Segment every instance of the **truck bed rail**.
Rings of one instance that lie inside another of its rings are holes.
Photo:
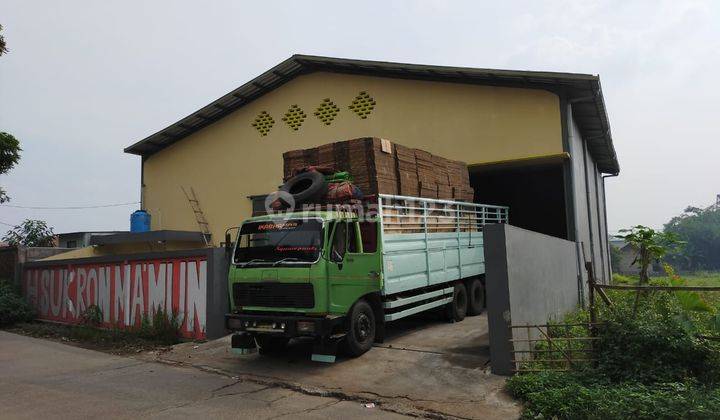
[[[460,232],[481,231],[484,224],[508,223],[509,207],[436,199],[380,194],[378,204],[378,214],[383,223],[383,231],[398,231],[402,233],[435,232]]]

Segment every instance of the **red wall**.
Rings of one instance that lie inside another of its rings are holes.
[[[121,328],[140,325],[143,314],[151,318],[153,313],[160,307],[176,313],[181,326],[181,335],[186,338],[204,339],[206,330],[208,265],[206,256],[195,257],[101,263],[61,264],[25,269],[23,273],[23,291],[28,300],[37,310],[39,319],[72,324],[81,322],[81,316],[89,305],[98,305],[103,313],[103,326],[108,327],[116,325]]]

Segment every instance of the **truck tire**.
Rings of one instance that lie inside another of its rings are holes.
[[[270,354],[282,352],[286,347],[289,340],[288,338],[269,335],[256,335],[255,338],[257,345],[258,345],[260,354]]]
[[[327,185],[323,174],[316,171],[307,171],[291,178],[281,186],[281,191],[284,191],[292,195],[295,202],[295,204],[301,204],[312,200],[318,198],[327,192]]]
[[[485,310],[485,290],[483,282],[478,277],[467,281],[468,307],[468,315],[479,315]]]
[[[368,351],[372,346],[375,340],[376,330],[375,316],[372,308],[368,302],[364,300],[360,300],[351,309],[348,321],[349,325],[345,340],[345,345],[347,353],[353,357],[357,357]]]
[[[454,285],[453,299],[446,307],[446,316],[449,321],[454,322],[462,321],[466,317],[468,305],[467,291],[465,285],[462,283],[458,283]]]

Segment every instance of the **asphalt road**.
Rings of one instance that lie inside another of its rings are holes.
[[[49,341],[27,337],[0,331],[0,417],[4,419],[27,418],[135,418],[139,416],[157,418],[187,418],[320,419],[334,418],[351,419],[403,419],[407,417],[375,408],[366,408],[360,402],[308,395],[287,389],[270,387],[190,368],[185,368],[115,356]]]

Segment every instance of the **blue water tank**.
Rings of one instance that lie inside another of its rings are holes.
[[[144,210],[137,210],[131,214],[130,221],[130,232],[146,232],[150,231],[151,221],[151,217],[149,213]]]

